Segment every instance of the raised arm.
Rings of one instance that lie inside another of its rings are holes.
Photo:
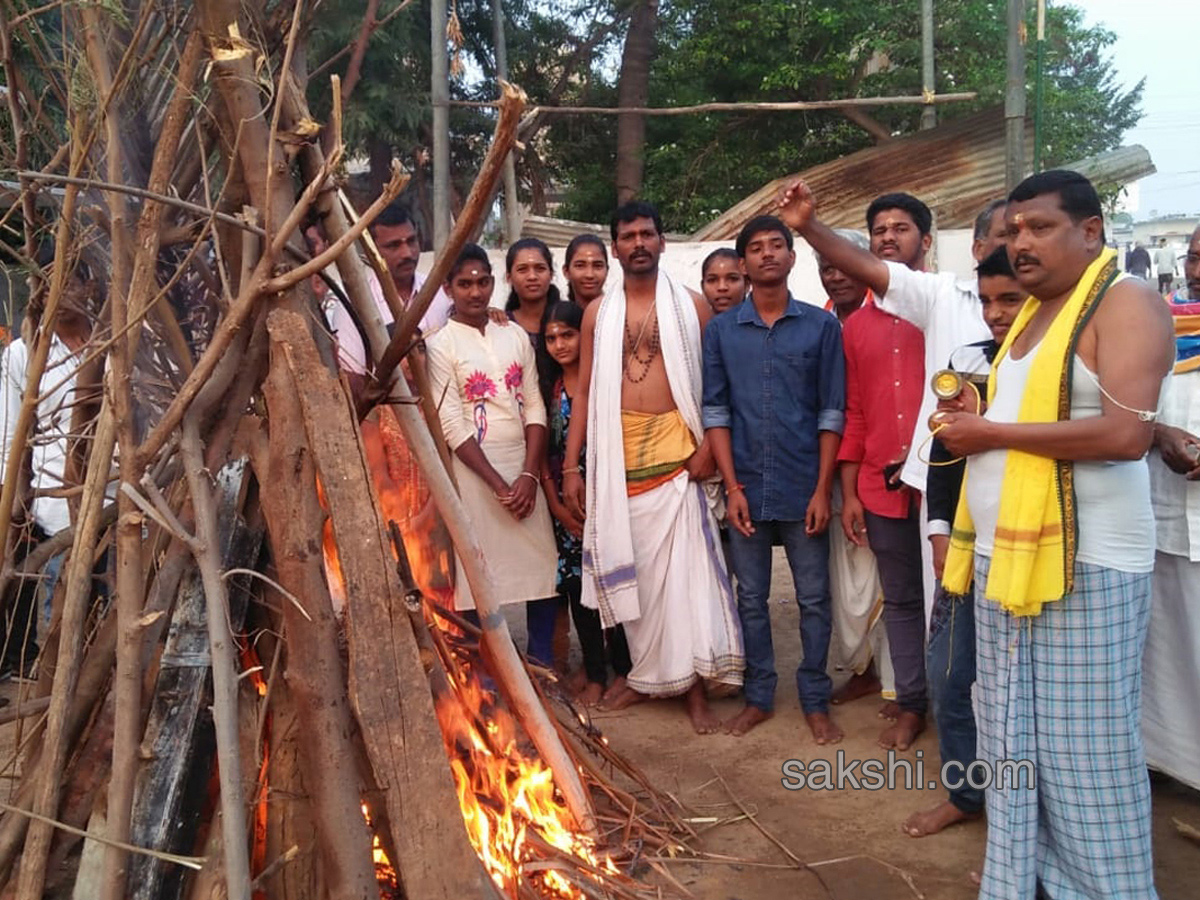
[[[889,268],[886,263],[837,234],[817,218],[815,197],[805,181],[798,180],[786,189],[779,202],[779,218],[802,237],[820,257],[853,279],[864,282],[878,296],[886,295],[889,285]]]

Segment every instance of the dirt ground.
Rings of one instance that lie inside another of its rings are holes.
[[[968,875],[981,866],[986,827],[982,821],[961,825],[935,836],[913,840],[900,831],[900,824],[911,811],[933,805],[945,795],[940,789],[884,790],[786,790],[781,783],[784,760],[834,759],[839,748],[850,759],[886,758],[875,742],[884,722],[876,717],[880,701],[867,697],[833,711],[846,736],[841,745],[819,748],[812,742],[799,710],[793,673],[800,657],[798,613],[787,568],[780,554],[775,564],[771,606],[777,669],[780,673],[776,717],[745,737],[694,735],[678,701],[651,702],[617,713],[594,716],[614,747],[626,754],[656,782],[691,808],[697,818],[729,819],[740,814],[717,775],[767,830],[813,871],[798,871],[783,851],[745,819],[717,826],[703,836],[702,849],[754,862],[742,864],[672,862],[671,873],[700,900],[773,900],[784,895],[792,900],[900,900],[922,895],[930,900],[972,900],[977,892]],[[1181,837],[1173,823],[1174,818],[1200,829],[1200,793],[1162,777],[1153,781],[1154,844],[1157,887],[1162,900],[1193,900],[1200,877],[1200,843]],[[915,761],[920,750],[925,764],[924,782],[937,777],[939,762],[936,737],[931,728],[903,756]],[[740,699],[719,700],[714,707],[726,718],[740,709]],[[523,616],[511,615],[513,630],[523,635]]]
[[[834,747],[818,748],[809,736],[798,707],[793,673],[800,657],[797,608],[787,567],[780,556],[776,561],[771,604],[776,662],[780,673],[776,717],[743,738],[694,735],[679,701],[650,702],[618,713],[599,713],[594,717],[612,744],[693,811],[703,851],[735,858],[727,862],[670,862],[672,876],[699,900],[909,900],[973,900],[977,894],[968,874],[981,865],[985,834],[982,821],[961,825],[936,836],[913,840],[901,832],[900,824],[910,812],[938,803],[944,793],[921,782],[909,790],[786,790],[781,784],[785,760],[836,760],[836,751],[843,750],[847,760],[886,759],[874,741],[884,724],[877,716],[879,700],[867,697],[833,711],[847,738]],[[1154,841],[1157,885],[1161,900],[1193,900],[1200,878],[1200,844],[1180,836],[1173,819],[1200,829],[1200,793],[1165,778],[1153,779]],[[935,777],[939,764],[936,737],[930,729],[903,758],[924,760],[924,783]],[[783,850],[742,817],[730,791],[767,831],[810,869],[800,871]],[[513,606],[506,611],[516,640],[523,646],[525,635],[523,610]],[[7,759],[17,729],[11,724],[0,728],[0,748]],[[718,714],[730,717],[741,707],[738,698],[715,702]],[[0,697],[15,698],[16,683],[0,684]],[[0,776],[11,785],[14,772],[9,767]]]

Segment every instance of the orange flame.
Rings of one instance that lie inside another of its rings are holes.
[[[618,874],[616,866],[588,837],[575,832],[574,820],[555,787],[551,771],[518,736],[517,724],[482,681],[465,653],[457,658],[457,672],[448,672],[451,690],[434,700],[468,836],[491,878],[503,892],[513,896],[522,880],[548,897],[582,900],[584,893],[553,867],[525,866],[551,856],[571,856],[598,870]],[[362,423],[363,444],[383,514],[399,524],[415,580],[425,594],[449,605],[453,551],[430,501],[428,489],[399,434],[390,410],[382,409],[379,424]],[[331,591],[343,591],[333,535],[328,527],[323,541]],[[395,873],[376,837],[373,848],[378,872]]]
[[[515,722],[506,711],[496,706],[494,694],[483,687],[477,674],[463,662],[464,684],[452,684],[453,691],[437,700],[436,706],[468,835],[490,876],[501,889],[512,894],[516,882],[523,878],[540,887],[546,896],[582,899],[583,893],[553,868],[524,872],[523,865],[544,855],[540,843],[577,858],[596,868],[616,874],[618,870],[609,858],[601,853],[591,839],[575,832],[573,818],[557,792],[550,769],[518,740]]]

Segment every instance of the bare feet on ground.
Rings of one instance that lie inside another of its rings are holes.
[[[575,694],[582,692],[589,684],[585,670],[581,667],[565,675],[564,680],[568,690]]]
[[[620,689],[614,693],[613,687],[609,689],[602,697],[599,708],[606,711],[615,711],[623,709],[646,700],[647,696],[632,689],[622,681]]]
[[[902,830],[911,837],[922,837],[936,834],[948,827],[961,822],[971,821],[979,818],[981,813],[965,813],[947,799],[932,808],[914,813],[907,818],[902,826]]]
[[[843,731],[833,722],[827,713],[823,712],[805,713],[806,721],[816,744],[821,745],[832,744],[840,742],[844,735]]]
[[[604,686],[596,682],[586,682],[585,686],[578,693],[576,699],[583,706],[588,708],[596,706],[600,701],[604,692]]]
[[[901,709],[896,701],[886,701],[880,708],[877,714],[879,718],[895,722],[900,715]]]
[[[601,699],[600,708],[607,708],[608,703],[623,693],[626,687],[626,677],[618,675],[605,691]]]
[[[697,734],[709,734],[718,732],[721,728],[721,721],[711,710],[708,703],[703,682],[698,680],[687,692],[685,696],[685,706],[693,727]]]
[[[879,679],[875,674],[873,668],[868,668],[866,672],[853,675],[843,687],[833,694],[831,701],[832,705],[838,705],[851,702],[862,697],[878,693],[882,687]]]
[[[723,729],[726,733],[739,737],[744,735],[758,725],[773,717],[773,712],[769,712],[748,704],[733,718],[724,723]]]
[[[902,710],[894,723],[890,725],[881,732],[878,742],[881,747],[885,749],[907,750],[925,727],[925,716],[916,713]]]

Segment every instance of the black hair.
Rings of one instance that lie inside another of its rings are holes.
[[[973,240],[980,241],[986,239],[996,213],[1007,204],[1007,199],[999,198],[988,203],[975,219],[974,225]]]
[[[702,279],[706,276],[707,271],[712,263],[718,259],[728,259],[736,263],[741,259],[734,248],[722,247],[713,251],[706,256],[702,263],[701,274]]]
[[[542,255],[553,277],[554,263],[552,254],[548,246],[538,238],[528,237],[519,239],[510,246],[506,254],[505,265],[505,272],[510,274],[520,251],[527,249],[535,249]],[[515,289],[510,289],[509,296],[505,305],[505,311],[510,313],[520,307],[520,301]],[[561,298],[557,286],[551,283],[548,289],[546,301],[547,311],[552,304],[559,302]]]
[[[635,200],[626,203],[617,208],[612,215],[610,226],[611,237],[615,242],[619,225],[632,222],[639,218],[649,218],[653,221],[657,233],[661,236],[664,232],[660,215],[656,207],[647,202]]]
[[[1071,170],[1055,169],[1031,175],[1017,185],[1009,195],[1008,202],[1024,202],[1040,196],[1053,193],[1058,195],[1060,208],[1077,224],[1086,218],[1097,217],[1103,218],[1103,211],[1100,199],[1092,183],[1082,175]]]
[[[584,233],[575,236],[568,244],[565,251],[564,267],[569,268],[571,262],[580,248],[585,245],[595,246],[599,249],[607,267],[609,263],[607,249],[603,241],[599,236],[589,233]],[[567,296],[569,301],[577,303],[573,286],[568,278]]]
[[[415,221],[410,210],[404,204],[394,202],[385,207],[372,223],[372,227],[380,226],[395,227],[405,224],[410,224],[417,230]]]
[[[492,269],[487,253],[483,248],[476,244],[467,242],[463,247],[447,274],[447,281],[453,280],[467,263],[473,261],[480,262],[490,274]]]
[[[751,238],[758,234],[766,232],[777,232],[783,236],[788,250],[792,250],[794,246],[794,240],[790,229],[777,217],[769,215],[760,215],[752,219],[743,227],[736,240],[735,246],[737,257],[742,258],[745,254],[745,249]]]
[[[545,350],[545,334],[550,322],[560,322],[578,331],[582,329],[583,308],[573,301],[559,301],[548,305],[542,321],[540,342],[543,352],[538,357],[539,386],[549,414],[553,400],[551,396],[555,382],[562,373],[562,366]]]
[[[1006,276],[1015,279],[1015,273],[1011,265],[1007,247],[1002,245],[995,248],[992,253],[980,262],[976,268],[977,277]]]
[[[582,233],[574,237],[568,244],[565,251],[565,265],[569,266],[577,251],[584,245],[591,245],[599,248],[607,264],[608,258],[607,249],[602,239],[597,235],[590,233]]]
[[[907,213],[913,220],[922,236],[930,234],[932,227],[932,214],[928,206],[922,201],[910,194],[901,192],[895,192],[882,195],[878,197],[869,205],[866,217],[868,232],[872,231],[874,221],[878,214],[884,210],[898,209]]]

